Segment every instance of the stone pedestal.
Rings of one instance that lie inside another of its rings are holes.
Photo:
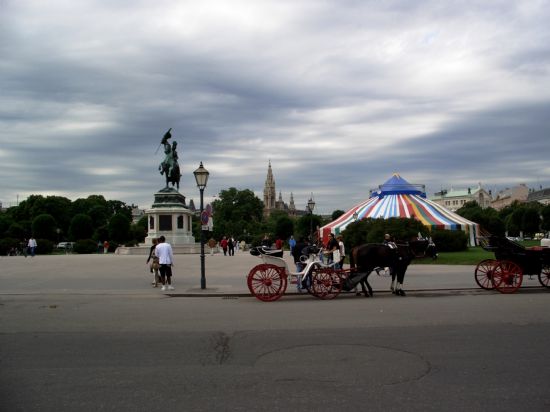
[[[152,246],[152,238],[157,238],[163,235],[168,243],[175,247],[185,245],[195,245],[195,240],[192,234],[192,218],[193,212],[188,209],[185,203],[185,197],[173,188],[165,188],[154,194],[154,202],[151,208],[145,211],[148,221],[148,235],[145,239],[145,245]]]

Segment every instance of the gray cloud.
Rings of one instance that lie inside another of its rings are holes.
[[[466,187],[481,182],[494,189],[523,182],[532,186],[550,183],[547,163],[550,95],[548,56],[548,11],[541,2],[356,2],[226,2],[206,1],[194,4],[165,0],[157,2],[76,2],[4,1],[0,6],[0,142],[0,200],[6,204],[36,193],[64,195],[72,199],[98,193],[147,208],[164,181],[156,169],[163,154],[153,154],[164,132],[170,127],[179,145],[183,176],[182,192],[189,198],[198,197],[192,173],[201,160],[211,172],[207,198],[228,187],[249,188],[261,196],[269,159],[272,163],[278,188],[287,202],[291,191],[299,208],[313,191],[320,212],[345,209],[367,197],[368,192],[397,172],[413,183],[425,183],[429,193],[451,185]]]

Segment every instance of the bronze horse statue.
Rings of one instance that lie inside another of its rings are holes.
[[[174,186],[179,190],[179,185],[181,174],[180,169],[178,164],[175,164],[172,168],[167,164],[163,163],[159,166],[160,174],[165,175],[166,183],[166,188],[168,188],[170,182]]]
[[[170,183],[172,183],[172,186],[176,186],[179,191],[179,185],[181,174],[178,159],[177,147],[177,143],[178,142],[174,141],[171,146],[168,141],[171,137],[170,128],[165,134],[162,139],[160,144],[164,146],[165,159],[163,161],[159,166],[159,170],[161,175],[165,175],[166,183],[166,188],[168,188]]]
[[[350,268],[356,269],[356,273],[353,277],[358,279],[365,297],[373,296],[372,288],[368,281],[368,277],[373,270],[377,267],[389,267],[392,278],[391,291],[398,296],[406,296],[403,285],[406,270],[413,259],[427,257],[437,258],[437,253],[435,245],[430,239],[418,239],[407,242],[398,242],[389,245],[385,244],[365,244],[352,248],[350,256]]]

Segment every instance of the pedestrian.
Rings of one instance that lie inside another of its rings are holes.
[[[330,264],[329,265],[334,262],[334,255],[336,254],[338,260],[339,262],[339,248],[338,243],[335,238],[333,233],[329,233],[329,237],[327,245],[324,251],[325,256],[326,254],[327,260],[327,264]]]
[[[272,243],[267,234],[265,234],[263,239],[261,243],[262,246],[269,248],[271,247]]]
[[[228,245],[228,241],[226,237],[227,236],[223,236],[222,240],[220,241],[220,245],[222,248],[225,257],[226,255],[227,257]]]
[[[341,235],[340,234],[337,238],[338,243],[339,247],[340,257],[338,264],[338,269],[343,269],[345,257],[345,246],[343,240],[343,236]]]
[[[104,255],[105,254],[107,254],[109,249],[109,243],[106,239],[103,244]]]
[[[228,248],[228,252],[229,256],[234,256],[234,247],[235,241],[233,237],[234,236],[230,236],[227,242]]]
[[[20,246],[21,252],[24,256],[25,258],[27,257],[28,247],[28,241],[25,239],[23,239],[19,246]]]
[[[281,250],[282,253],[283,251],[283,242],[281,238],[279,237],[278,236],[275,242],[275,246],[277,250]]]
[[[172,276],[173,258],[173,253],[171,245],[165,241],[165,236],[159,236],[158,243],[155,248],[154,253],[159,259],[159,269],[161,280],[162,286],[161,290],[163,291],[176,289],[172,286],[172,282],[171,280]]]
[[[308,243],[305,241],[303,237],[300,237],[298,241],[293,249],[293,253],[292,254],[296,268],[297,272],[299,273],[303,271],[304,267],[304,263],[303,263],[301,258],[303,255],[303,251],[307,246],[308,248]]]
[[[37,243],[33,236],[32,235],[29,239],[28,244],[28,249],[31,256],[32,257],[36,256],[35,255],[36,250],[37,246]]]
[[[101,253],[103,249],[103,245],[101,241],[99,240],[98,239],[97,249],[97,253],[100,254],[101,254]]]
[[[289,243],[290,253],[292,256],[294,248],[296,245],[296,241],[293,235],[292,237],[292,234],[288,242]]]
[[[153,287],[157,288],[160,281],[159,270],[160,265],[159,262],[159,258],[154,254],[158,241],[155,237],[152,240],[152,244],[148,258],[145,264],[150,264],[150,272],[155,274],[152,283]]]

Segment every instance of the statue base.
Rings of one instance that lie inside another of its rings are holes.
[[[148,235],[145,239],[145,246],[151,246],[153,238],[159,238],[161,235],[165,237],[166,241],[174,247],[186,245],[195,245],[195,240],[192,234],[192,220],[193,212],[188,209],[185,202],[185,197],[174,188],[166,187],[154,194],[154,202],[151,208],[145,211],[148,221]]]

